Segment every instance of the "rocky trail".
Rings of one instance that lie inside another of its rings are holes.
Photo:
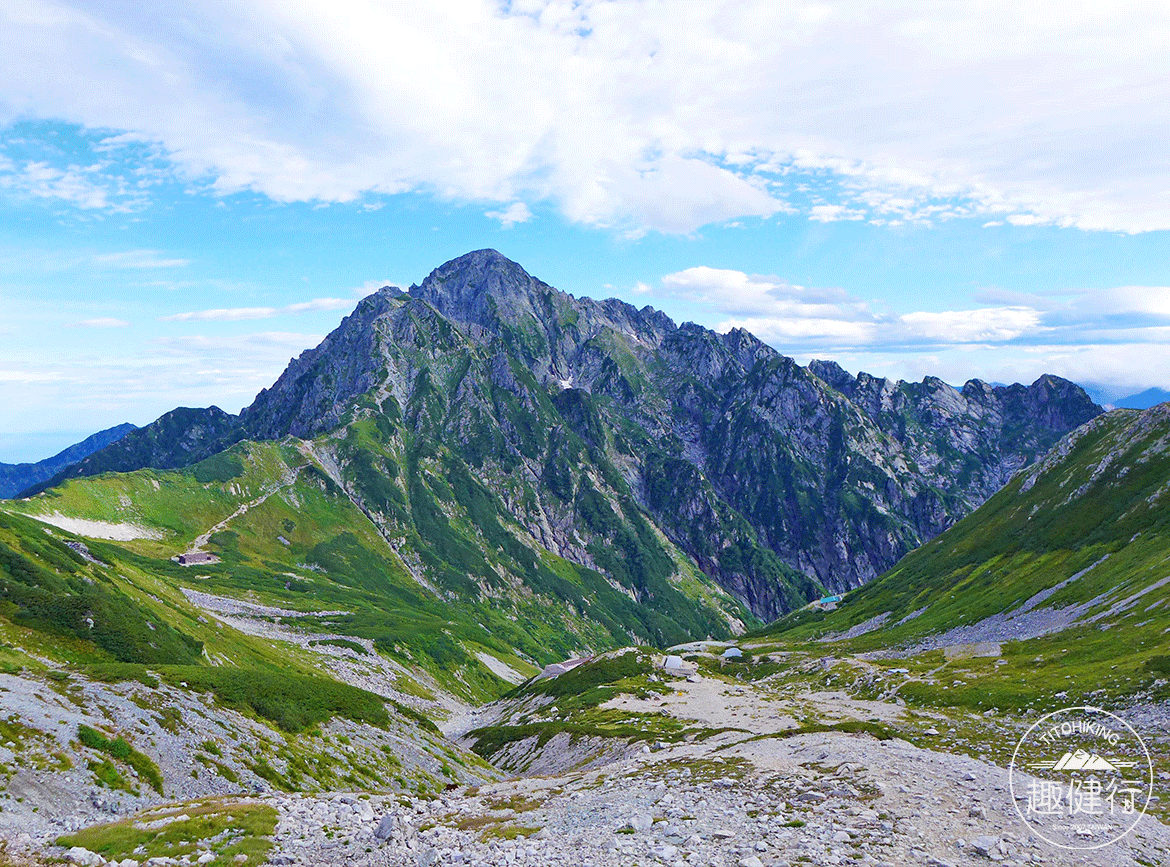
[[[262,492],[260,496],[240,504],[232,513],[196,537],[187,548],[186,554],[202,553],[210,541],[212,536],[226,529],[233,520],[262,505],[272,496],[291,487],[295,481],[296,475],[300,467],[288,471],[281,480],[280,484]]]

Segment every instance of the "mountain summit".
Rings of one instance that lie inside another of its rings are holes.
[[[1080,387],[1054,376],[1004,387],[973,380],[957,389],[934,377],[915,384],[849,373],[830,361],[802,367],[741,329],[721,335],[689,322],[679,326],[654,308],[574,297],[545,284],[494,250],[479,250],[445,263],[407,292],[386,288],[364,299],[319,346],[302,354],[237,417],[211,409],[174,412],[80,463],[55,480],[110,470],[184,466],[244,440],[318,439],[338,468],[340,482],[388,539],[419,531],[420,472],[471,474],[488,490],[494,513],[529,545],[598,571],[641,602],[658,597],[681,575],[672,546],[704,575],[746,603],[759,618],[771,618],[827,590],[838,591],[863,584],[976,508],[1019,470],[1045,453],[1060,437],[1102,412]],[[465,504],[442,507],[466,511],[468,546],[485,546],[484,513]],[[458,557],[435,549],[432,554],[449,569],[466,571]]]
[[[527,316],[536,317],[546,295],[556,291],[532,277],[517,263],[489,248],[465,254],[434,269],[420,285],[411,289],[412,296],[429,304],[452,321],[489,327],[501,321],[512,323],[521,321]]]

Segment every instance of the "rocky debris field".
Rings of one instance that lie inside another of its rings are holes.
[[[238,796],[172,805],[122,819],[143,801],[120,804],[117,816],[80,808],[74,817],[31,812],[7,799],[0,817],[13,850],[26,848],[83,864],[132,866],[262,863],[289,865],[380,865],[399,867],[546,865],[680,867],[783,867],[861,865],[960,867],[1046,865],[1108,867],[1145,867],[1170,863],[1170,830],[1149,815],[1122,841],[1098,850],[1074,852],[1054,847],[1030,833],[1012,803],[1006,770],[989,759],[937,748],[933,725],[923,746],[890,734],[891,730],[909,733],[924,722],[894,701],[864,701],[820,688],[777,689],[767,680],[753,682],[708,674],[670,681],[666,693],[641,697],[620,695],[606,703],[606,709],[670,716],[706,734],[672,741],[635,741],[581,763],[595,745],[560,734],[530,748],[540,754],[522,777],[414,791],[253,792],[247,796],[248,809],[268,812],[270,824],[252,832],[265,848],[246,850],[234,825],[159,849],[135,837],[125,845],[53,847],[54,834],[103,820],[149,829],[164,821],[189,820],[193,809],[240,812]],[[505,701],[448,719],[445,731],[451,743],[463,742],[474,725],[511,718],[522,705]],[[811,713],[820,720],[867,722],[873,731],[807,730]],[[1138,721],[1165,719],[1164,707],[1148,707]],[[980,723],[991,737],[1005,720],[981,717]],[[21,822],[26,819],[41,832],[20,837]],[[88,840],[109,840],[90,828]]]
[[[439,865],[597,865],[713,865],[735,867],[818,865],[1020,865],[1164,865],[1170,857],[1170,833],[1153,820],[1145,819],[1127,841],[1094,853],[1071,853],[1056,849],[1030,835],[1011,808],[1003,769],[969,759],[922,750],[901,741],[831,732],[783,738],[682,747],[643,754],[640,758],[585,773],[513,780],[423,798],[397,798],[349,793],[320,796],[272,797],[279,815],[271,864],[424,866]]]
[[[79,677],[57,680],[0,673],[0,837],[14,849],[43,849],[62,835],[99,823],[114,821],[166,803],[247,793],[262,795],[276,789],[299,768],[301,785],[309,790],[324,788],[327,780],[358,775],[392,788],[433,786],[436,779],[448,782],[447,770],[461,780],[479,781],[497,776],[487,765],[457,762],[441,736],[419,731],[412,721],[394,718],[386,730],[339,717],[294,738],[267,722],[219,705],[211,695],[158,683],[150,686],[135,681],[107,684]],[[153,762],[164,789],[161,794],[153,788],[146,774],[103,750],[78,742],[82,725],[114,738],[115,732]]]

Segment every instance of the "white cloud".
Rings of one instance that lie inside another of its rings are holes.
[[[1008,214],[1004,220],[1009,224],[1015,226],[1029,226],[1042,225],[1052,220],[1033,214]]]
[[[160,317],[160,321],[240,321],[261,319],[274,317],[280,312],[278,308],[272,307],[241,307],[239,308],[222,308],[185,312]]]
[[[860,209],[847,207],[843,205],[823,205],[815,205],[810,209],[809,218],[816,222],[852,221],[865,219],[866,212]]]
[[[730,319],[722,321],[715,328],[722,333],[735,328],[743,328],[763,340],[783,349],[787,347],[790,353],[793,346],[805,346],[811,342],[829,347],[866,345],[873,343],[878,333],[878,325],[873,322],[856,322],[823,318],[805,318],[801,319],[785,318],[752,317],[743,319]]]
[[[1170,228],[1170,163],[1161,144],[1170,116],[1164,85],[1170,66],[1165,46],[1170,6],[1149,3],[1053,4],[1047,0],[940,4],[930,2],[813,4],[800,0],[511,2],[471,0],[442,4],[380,4],[358,0],[321,5],[263,0],[245,5],[193,1],[180,16],[161,16],[151,4],[89,4],[25,0],[0,9],[0,119],[56,118],[123,133],[117,143],[158,144],[190,180],[206,180],[219,192],[255,190],[277,200],[346,201],[409,190],[500,204],[499,215],[519,205],[549,200],[571,220],[636,234],[647,229],[686,233],[708,223],[803,208],[815,220],[933,221],[977,213],[1023,225],[1041,223],[1125,231]],[[81,167],[56,168],[34,162],[0,169],[0,183],[92,210],[121,202]],[[831,188],[800,205],[810,175]]]
[[[959,346],[967,344],[994,345],[1006,343],[1026,335],[1037,335],[1041,330],[1041,313],[1027,308],[980,308],[941,312],[917,311],[899,315],[880,316],[870,313],[862,317],[811,315],[797,307],[785,305],[785,315],[725,319],[717,324],[716,329],[722,332],[737,327],[744,328],[781,349],[790,351],[817,348],[820,357],[832,356],[840,351],[868,347],[900,347],[907,351],[920,351],[923,346]]]
[[[721,332],[742,327],[804,364],[813,358],[832,358],[848,369],[912,380],[931,374],[957,384],[975,376],[990,381],[1032,381],[1045,372],[1108,388],[1118,395],[1139,391],[1152,385],[1170,389],[1170,287],[1130,286],[1031,293],[983,291],[975,300],[984,304],[969,309],[882,311],[838,288],[822,289],[791,285],[777,277],[699,266],[664,276],[658,287],[646,287],[657,297],[690,304],[702,313],[699,320]]]
[[[245,357],[249,350],[274,347],[284,350],[297,351],[317,345],[324,339],[324,335],[313,335],[296,332],[270,331],[252,333],[239,336],[214,337],[203,335],[190,335],[155,338],[153,346],[161,347],[169,354],[185,355],[200,352],[227,352],[230,361],[232,351],[243,348]]]
[[[76,326],[98,328],[108,328],[127,327],[131,323],[122,319],[111,317],[100,317],[80,321],[75,324]]]
[[[1002,307],[938,312],[921,311],[904,314],[897,318],[904,340],[941,343],[1000,343],[1012,340],[1026,333],[1035,331],[1042,321],[1039,311],[1025,307]]]
[[[92,261],[96,266],[124,269],[157,269],[183,267],[190,264],[190,260],[178,258],[168,257],[159,251],[146,249],[140,249],[96,255]]]
[[[836,351],[896,345],[917,352],[930,345],[1001,344],[1022,339],[1043,340],[1062,323],[1061,302],[1039,310],[1036,296],[1028,296],[1017,303],[958,310],[892,312],[876,311],[867,303],[838,288],[816,288],[789,284],[777,277],[699,266],[663,276],[659,295],[695,304],[709,312],[719,331],[742,327],[786,350],[818,348],[824,358]],[[1133,287],[1108,293],[1114,305],[1132,305],[1149,296]],[[1080,304],[1091,307],[1097,295],[1087,301],[1077,295]]]
[[[272,331],[226,336],[161,337],[143,344],[130,346],[114,341],[99,349],[59,351],[49,355],[32,350],[0,370],[0,404],[17,408],[24,425],[40,429],[63,428],[70,421],[85,417],[93,430],[128,420],[143,425],[176,406],[204,406],[215,404],[233,412],[250,403],[260,389],[271,385],[293,357],[323,340],[320,334]]]
[[[867,305],[840,289],[811,288],[790,284],[774,276],[751,275],[732,269],[716,269],[705,266],[698,266],[664,276],[661,281],[665,294],[712,307],[721,313],[736,316],[756,316],[853,321],[872,318]]]
[[[336,298],[320,298],[304,302],[293,303],[283,308],[283,312],[292,313],[315,312],[323,311],[348,310],[354,306],[352,299]]]
[[[6,166],[0,165],[0,188],[15,193],[41,199],[57,200],[84,210],[126,210],[127,206],[113,197],[107,184],[88,175],[78,166],[59,168],[44,162],[28,162],[21,166],[10,163]]]
[[[254,307],[218,308],[185,312],[159,317],[160,321],[208,321],[229,322],[264,319],[284,315],[323,311],[348,310],[354,306],[354,299],[334,298],[321,298],[303,302],[294,303],[283,307],[260,306]]]
[[[513,202],[505,209],[486,212],[485,216],[499,221],[504,229],[511,228],[514,224],[528,222],[533,215],[526,204],[522,202]]]
[[[1095,311],[1116,314],[1140,314],[1170,318],[1170,286],[1125,286],[1091,292],[1079,293],[1077,297],[1078,306],[1086,312]]]
[[[62,374],[54,371],[19,369],[0,369],[0,383],[31,384],[40,384],[60,381],[65,378]]]

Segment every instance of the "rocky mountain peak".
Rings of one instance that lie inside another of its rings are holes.
[[[411,296],[434,306],[439,312],[456,322],[484,326],[489,326],[500,320],[514,323],[528,315],[537,317],[541,297],[556,291],[534,278],[518,264],[492,249],[482,249],[465,254],[434,269],[420,285],[412,288]]]

